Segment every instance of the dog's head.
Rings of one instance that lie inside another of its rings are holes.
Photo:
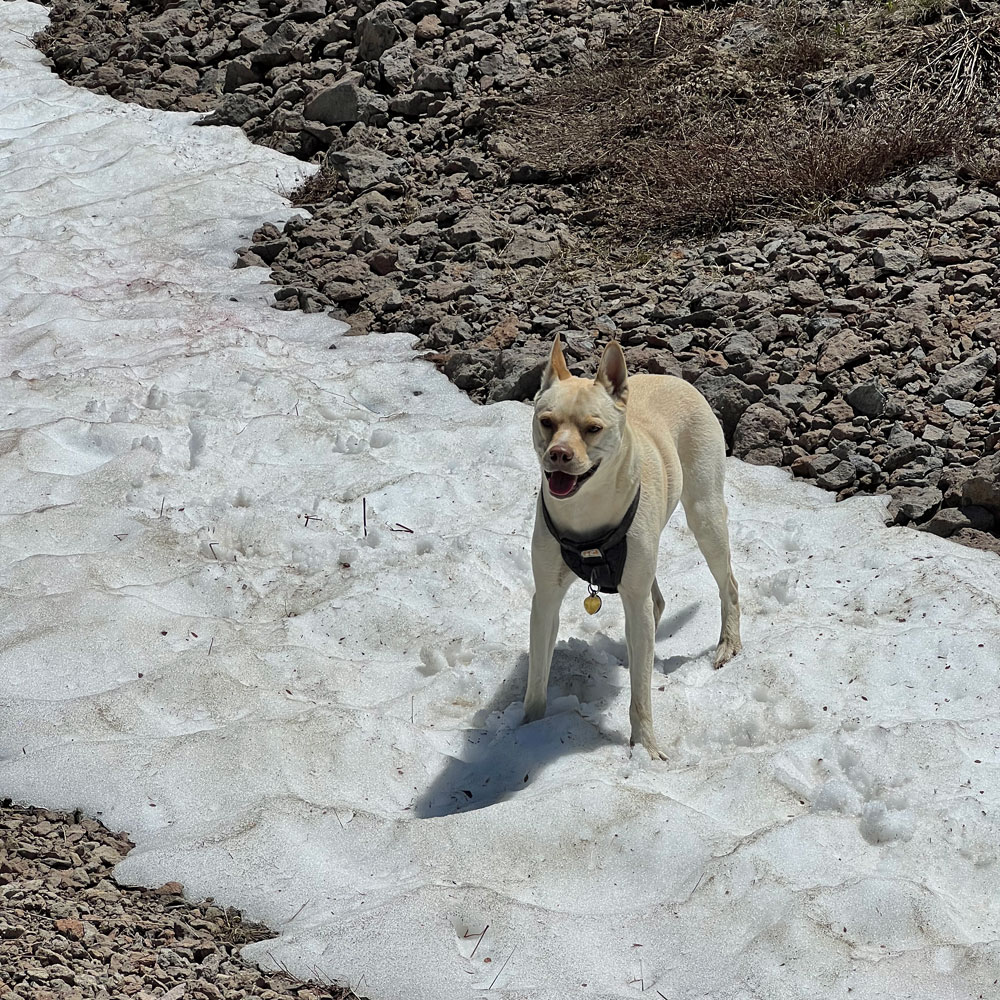
[[[575,377],[568,370],[557,334],[534,404],[533,442],[547,482],[549,493],[554,499],[566,499],[576,494],[594,474],[602,463],[611,459],[620,447],[626,419],[627,377],[625,359],[619,344],[613,341],[608,344],[602,356],[595,379]]]

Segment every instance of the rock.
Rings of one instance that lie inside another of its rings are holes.
[[[841,461],[838,457],[828,452],[817,455],[808,454],[797,457],[792,463],[791,468],[794,475],[803,477],[814,478],[823,473],[830,470]]]
[[[812,278],[789,282],[788,291],[794,301],[807,306],[816,305],[824,301],[826,296],[819,284]]]
[[[497,369],[497,380],[489,391],[487,398],[491,402],[513,399],[529,399],[534,397],[540,388],[541,376],[548,361],[548,352],[542,344],[538,348],[525,351],[505,351],[500,354]]]
[[[500,257],[515,268],[528,265],[537,266],[556,259],[560,253],[560,244],[556,238],[546,233],[527,231],[516,233]]]
[[[937,511],[923,527],[924,530],[942,537],[949,537],[962,528],[969,528],[981,531],[988,531],[995,525],[995,517],[983,507],[971,505],[964,507],[946,507]]]
[[[970,415],[975,408],[974,404],[963,400],[951,399],[946,399],[943,404],[943,409],[951,415],[960,418],[964,418]]]
[[[939,489],[928,487],[898,487],[891,490],[891,499],[887,509],[888,523],[922,522],[937,510],[943,499],[943,495]]]
[[[248,61],[241,59],[234,59],[226,65],[223,88],[225,92],[231,92],[244,85],[260,82],[260,78],[256,71],[251,67]]]
[[[167,69],[161,74],[159,82],[169,84],[185,91],[193,91],[197,88],[200,78],[199,70],[189,66],[174,64]]]
[[[478,208],[468,213],[453,225],[442,233],[444,239],[453,247],[461,247],[474,242],[482,242],[498,248],[506,242],[507,238],[502,234],[498,225],[491,217],[489,213]]]
[[[877,383],[870,382],[858,385],[847,394],[846,399],[855,413],[873,417],[880,416],[885,408],[886,396]]]
[[[760,389],[746,384],[734,375],[723,374],[717,375],[706,372],[694,382],[695,387],[704,395],[722,424],[726,439],[731,444],[740,417],[751,404],[760,401],[763,395]]]
[[[388,49],[380,56],[379,63],[383,80],[392,92],[398,94],[407,90],[412,86],[414,73],[412,55],[412,42],[406,40]]]
[[[384,117],[388,109],[388,104],[384,98],[373,93],[361,85],[362,77],[360,73],[351,73],[335,85],[320,91],[305,104],[302,115],[307,119],[329,125],[360,122],[368,123],[379,120]]]
[[[993,534],[971,528],[963,527],[954,533],[951,538],[961,544],[984,551],[989,551],[1000,555],[1000,538]]]
[[[866,213],[857,213],[847,217],[848,221],[844,228],[860,240],[868,240],[881,239],[893,233],[907,228],[905,222],[898,217],[876,212],[868,212]]]
[[[359,19],[356,34],[356,41],[359,59],[369,61],[376,60],[400,38],[394,20],[401,14],[401,5],[389,0],[378,4],[372,11]]]
[[[342,151],[330,150],[326,155],[325,162],[331,171],[344,179],[350,189],[356,193],[381,184],[403,185],[410,170],[409,164],[405,161],[359,144],[355,144]]]
[[[970,251],[963,247],[954,245],[939,245],[928,247],[927,254],[930,263],[937,265],[952,265],[965,263],[973,259]]]
[[[817,363],[817,372],[822,378],[837,371],[850,368],[868,359],[871,355],[870,345],[865,343],[855,334],[849,331],[845,331],[835,335],[827,342]]]
[[[762,465],[773,464],[780,464],[781,456],[774,460],[775,448],[780,451],[784,435],[789,423],[789,417],[775,408],[769,400],[764,399],[749,405],[740,418],[735,429],[733,439],[733,454],[752,464]]]
[[[416,24],[415,37],[418,42],[424,42],[440,38],[444,36],[445,30],[439,17],[435,14],[427,14]]]
[[[60,933],[74,940],[82,940],[85,932],[85,927],[83,921],[76,919],[58,919],[54,921],[55,929]]]
[[[416,90],[393,98],[389,103],[390,110],[395,114],[413,118],[436,113],[443,107],[444,101],[442,97],[429,91]]]
[[[1000,451],[981,458],[972,468],[972,475],[964,483],[962,489],[963,503],[983,507],[996,517],[1000,517]]]
[[[743,330],[738,330],[725,342],[722,348],[725,359],[735,364],[754,361],[760,357],[762,348],[759,340],[750,332]]]
[[[327,0],[292,0],[285,12],[286,18],[297,20],[308,21],[316,20],[325,17],[327,13]]]
[[[950,369],[939,378],[931,393],[930,398],[932,402],[939,402],[951,398],[961,398],[976,388],[990,374],[996,372],[997,362],[997,352],[992,348],[987,348]]]
[[[850,486],[854,483],[856,476],[855,468],[850,461],[838,460],[836,464],[818,473],[816,477],[817,483],[824,488],[838,492]]]
[[[508,315],[501,320],[486,337],[479,342],[479,347],[488,350],[503,350],[513,346],[519,335],[516,316]]]
[[[961,196],[947,208],[938,214],[938,218],[945,223],[955,222],[966,218],[979,212],[995,212],[1000,206],[1000,199],[994,194],[980,190]]]

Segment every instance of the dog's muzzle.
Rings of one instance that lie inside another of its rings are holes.
[[[598,461],[586,472],[577,476],[560,470],[544,471],[550,495],[556,499],[565,499],[574,495],[587,480],[593,476],[600,464]]]

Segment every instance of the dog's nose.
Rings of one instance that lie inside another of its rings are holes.
[[[573,460],[573,453],[571,449],[563,445],[557,445],[550,448],[548,453],[551,461],[557,463],[567,463]]]

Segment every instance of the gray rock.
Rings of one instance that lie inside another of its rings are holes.
[[[477,208],[468,213],[453,225],[443,232],[444,239],[453,247],[461,247],[474,242],[482,242],[498,248],[508,240],[489,213],[483,209]]]
[[[751,362],[759,358],[761,354],[761,343],[753,334],[743,330],[738,330],[727,339],[722,348],[724,356],[732,363]]]
[[[962,494],[964,503],[984,507],[995,516],[1000,517],[1000,451],[985,456],[973,465],[972,476],[963,483]]]
[[[856,413],[873,417],[880,416],[885,408],[886,396],[877,383],[870,382],[858,385],[847,394],[845,398]]]
[[[352,191],[359,192],[380,184],[403,185],[410,170],[409,164],[404,160],[391,157],[380,151],[371,149],[356,143],[345,150],[331,150],[327,152],[325,160],[328,168],[343,178]]]
[[[963,418],[969,416],[975,408],[974,404],[963,400],[951,399],[946,399],[943,404],[943,409],[951,415],[959,418]]]
[[[944,244],[938,244],[928,248],[927,255],[930,262],[936,265],[951,265],[965,263],[972,259],[972,253],[967,249],[960,246]]]
[[[519,267],[527,265],[541,265],[558,257],[560,253],[560,245],[558,240],[550,234],[530,231],[516,233],[500,257],[514,267]]]
[[[852,485],[856,478],[856,471],[854,465],[849,461],[839,460],[835,465],[817,474],[817,483],[825,489],[839,491]]]
[[[416,90],[394,97],[389,104],[390,110],[395,114],[413,118],[435,114],[440,111],[444,104],[444,99],[441,95],[422,90]]]
[[[384,98],[370,91],[361,85],[362,77],[360,73],[350,73],[335,85],[320,91],[306,103],[303,112],[305,118],[328,125],[362,122],[369,123],[384,118],[389,106]]]
[[[370,61],[379,59],[382,54],[399,40],[400,35],[395,23],[396,18],[401,16],[403,6],[391,0],[380,3],[369,13],[362,16],[358,21],[356,33],[356,41],[359,59]]]
[[[762,399],[763,394],[759,388],[747,384],[734,375],[724,374],[719,375],[706,372],[694,382],[695,387],[704,395],[715,412],[723,427],[727,441],[731,443],[740,417],[750,405]]]
[[[923,527],[924,530],[942,537],[949,537],[959,530],[965,528],[969,528],[981,531],[988,531],[995,525],[995,517],[983,507],[971,505],[964,507],[948,507],[940,509]]]
[[[932,515],[942,503],[943,495],[939,489],[927,487],[899,487],[891,489],[891,499],[887,509],[887,515],[891,523],[922,522]]]
[[[917,458],[892,472],[889,478],[890,486],[936,486],[940,480],[943,463],[942,459],[934,455],[925,455]]]
[[[789,293],[794,301],[807,306],[819,304],[825,300],[826,296],[820,285],[814,279],[804,279],[790,282],[788,286]]]
[[[992,348],[988,348],[950,369],[941,376],[932,390],[930,397],[932,402],[938,402],[951,398],[960,398],[978,387],[988,374],[995,373],[997,365],[997,352]]]
[[[406,40],[395,45],[383,52],[379,60],[382,78],[392,92],[397,94],[412,87],[414,72],[412,58],[412,42]]]
[[[312,21],[325,17],[327,13],[327,0],[293,0],[286,9],[285,14],[286,18],[304,21]]]
[[[985,191],[976,191],[960,197],[947,208],[938,215],[939,219],[947,223],[958,221],[982,211],[996,211],[1000,206],[1000,199],[995,195]]]
[[[224,92],[231,92],[247,84],[260,82],[260,78],[258,74],[250,65],[248,61],[241,59],[234,59],[226,65],[223,87]]]
[[[894,232],[907,229],[906,223],[897,217],[884,213],[871,212],[867,213],[858,213],[848,217],[848,222],[845,228],[858,238],[864,240],[871,240],[884,238]]]

